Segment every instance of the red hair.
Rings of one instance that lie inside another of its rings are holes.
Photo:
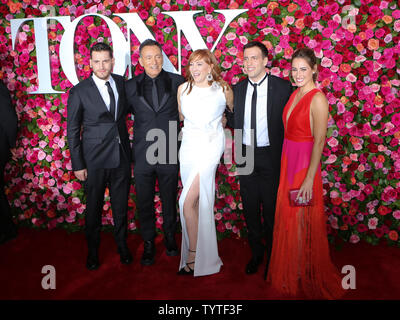
[[[190,64],[195,61],[202,60],[207,64],[211,66],[211,73],[213,80],[208,82],[210,86],[214,81],[221,85],[224,90],[229,87],[228,83],[222,79],[221,73],[221,69],[219,67],[219,63],[213,54],[207,49],[198,49],[191,54],[189,58],[188,62],[185,68],[186,78],[188,82],[189,88],[188,94],[190,93],[193,87],[194,80],[190,72]]]

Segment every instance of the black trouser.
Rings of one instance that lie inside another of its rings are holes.
[[[178,165],[155,165],[145,172],[137,172],[134,170],[135,183],[137,200],[137,207],[140,225],[141,234],[144,241],[148,241],[153,240],[156,236],[156,228],[154,203],[156,179],[157,177],[159,187],[162,206],[163,222],[163,230],[165,234],[173,234],[176,232],[177,218],[177,198],[178,176]]]
[[[16,229],[16,227],[13,222],[11,212],[10,206],[4,190],[5,185],[4,182],[4,172],[5,166],[7,162],[6,159],[0,159],[0,234],[10,234],[15,233]]]
[[[120,147],[120,163],[117,168],[107,169],[88,169],[88,176],[85,184],[86,192],[86,226],[85,231],[88,244],[89,250],[98,248],[100,241],[100,232],[102,224],[102,210],[104,202],[104,195],[106,187],[109,187],[111,205],[114,224],[114,234],[116,242],[119,248],[123,248],[126,246],[127,228],[127,218],[128,200],[131,178],[131,165],[121,146]]]
[[[272,155],[269,147],[255,148],[254,161],[254,169],[252,173],[248,175],[240,175],[239,179],[240,183],[240,191],[242,199],[244,214],[248,232],[248,239],[252,252],[253,258],[262,258],[266,249],[267,253],[268,260],[271,253],[277,192],[279,183],[279,171],[277,174],[272,165]],[[266,247],[264,246],[263,241],[264,237],[266,241]],[[261,216],[264,222],[262,224]]]

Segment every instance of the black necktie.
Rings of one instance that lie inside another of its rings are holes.
[[[262,80],[257,84],[258,83],[253,83],[249,81],[249,83],[253,86],[254,90],[252,95],[251,106],[251,129],[255,130],[254,131],[254,147],[257,147],[257,133],[256,116],[257,96],[257,86],[259,86],[263,83],[267,76],[267,73]]]
[[[159,106],[158,96],[158,92],[156,83],[156,79],[152,79],[153,83],[152,88],[152,94],[153,106],[156,112],[158,110]]]
[[[110,98],[110,110],[109,110],[112,116],[115,121],[115,110],[116,106],[115,101],[115,96],[110,84],[109,81],[106,81],[106,84]]]

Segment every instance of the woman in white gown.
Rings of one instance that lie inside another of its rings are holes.
[[[207,49],[193,51],[190,57],[186,69],[187,81],[178,88],[178,102],[180,117],[184,122],[182,141],[179,153],[180,171],[183,188],[179,201],[180,215],[182,230],[181,260],[178,274],[200,276],[219,272],[222,262],[218,255],[218,251],[214,215],[215,183],[215,173],[221,157],[224,151],[225,143],[224,129],[221,121],[226,106],[233,110],[233,94],[231,88],[221,77],[217,61],[213,54]]]

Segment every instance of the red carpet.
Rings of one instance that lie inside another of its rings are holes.
[[[284,297],[279,295],[270,288],[263,279],[263,269],[254,275],[249,276],[244,273],[244,267],[251,255],[246,240],[225,239],[219,242],[219,252],[224,265],[219,274],[196,278],[176,275],[180,257],[170,257],[166,256],[161,236],[156,239],[157,252],[155,265],[148,267],[139,265],[143,247],[140,235],[129,235],[128,244],[134,256],[134,264],[127,266],[121,265],[112,234],[103,232],[100,250],[100,268],[94,272],[85,269],[86,245],[83,233],[68,234],[63,230],[43,231],[21,228],[17,238],[0,247],[0,300],[42,300],[79,300],[84,299],[157,300],[254,300],[303,299],[303,297]],[[344,300],[355,300],[400,299],[400,279],[398,275],[398,269],[400,265],[400,249],[383,245],[375,246],[362,243],[354,245],[346,243],[340,252],[331,247],[332,259],[340,271],[344,265],[353,265],[356,270],[356,289],[347,291]],[[44,265],[53,265],[56,270],[56,290],[44,290],[41,285],[42,279],[47,275],[41,273]]]

